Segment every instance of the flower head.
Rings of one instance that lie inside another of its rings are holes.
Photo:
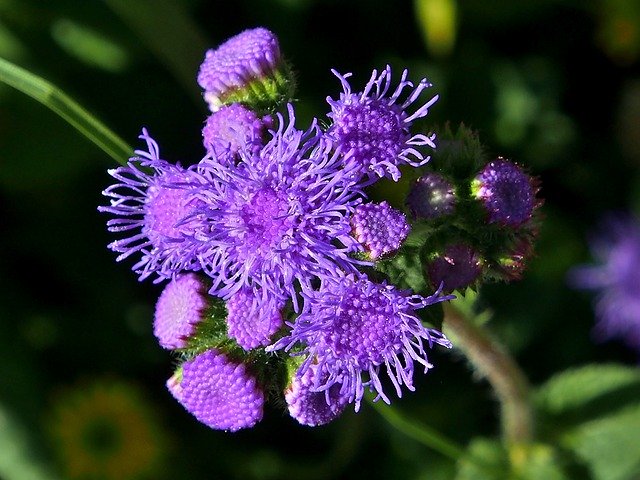
[[[530,220],[537,205],[535,184],[533,179],[522,170],[517,164],[501,158],[488,163],[472,182],[472,192],[475,197],[480,200],[488,215],[489,222],[502,224],[517,227]]]
[[[437,95],[425,102],[418,102],[421,92],[432,85],[426,79],[422,79],[416,88],[407,78],[408,72],[404,69],[399,83],[395,90],[391,90],[391,69],[388,65],[379,75],[375,69],[362,92],[353,93],[347,79],[351,74],[342,75],[332,70],[342,83],[343,91],[338,99],[326,98],[332,110],[328,115],[332,121],[327,133],[344,152],[354,151],[349,161],[357,164],[359,173],[374,180],[381,177],[388,177],[396,181],[402,176],[398,167],[403,164],[418,166],[425,164],[429,159],[419,149],[425,146],[435,149],[435,135],[411,134],[410,129],[415,121],[427,115],[429,107],[437,101]],[[407,110],[417,101],[419,106],[411,113]],[[401,98],[406,88],[411,90],[403,101]]]
[[[285,392],[285,397],[291,417],[297,420],[301,425],[316,426],[327,424],[339,416],[345,409],[349,401],[348,396],[341,394],[340,389],[341,385],[336,383],[324,391],[316,391],[317,386],[322,383],[317,365],[313,364],[302,374],[296,374]]]
[[[275,35],[265,28],[255,28],[246,30],[230,38],[215,49],[208,50],[200,67],[197,79],[199,84],[205,91],[204,97],[213,112],[219,109],[221,105],[239,102],[253,104],[272,103],[290,95],[292,87],[290,79],[280,71],[284,67],[278,41]]]
[[[375,260],[386,254],[397,251],[408,235],[410,228],[403,213],[392,208],[387,202],[371,203],[359,205],[351,218],[354,237],[363,245],[370,258]]]
[[[441,284],[444,291],[448,291],[459,290],[471,285],[476,281],[481,274],[483,269],[482,260],[478,252],[468,245],[461,243],[455,243],[447,246],[442,254],[437,256],[430,261],[427,266],[427,272],[432,285],[437,286]]]
[[[453,213],[456,202],[455,192],[453,186],[444,177],[437,173],[431,172],[422,176],[412,183],[406,202],[414,217],[419,218],[432,219],[442,217]]]
[[[188,270],[195,270],[199,268],[194,250],[188,243],[187,238],[193,232],[187,218],[200,203],[193,197],[192,183],[196,177],[189,171],[160,159],[158,146],[144,128],[140,137],[147,142],[148,152],[138,150],[127,166],[108,171],[119,182],[105,189],[103,194],[111,199],[109,206],[98,207],[99,211],[112,214],[117,217],[106,222],[110,232],[128,232],[129,236],[111,243],[108,248],[120,253],[116,261],[120,261],[135,253],[140,253],[142,257],[132,268],[143,279],[154,273],[158,275],[158,280],[169,278],[179,271]]]
[[[193,415],[201,422],[214,429],[236,431],[243,428],[250,428],[262,419],[263,411],[264,395],[255,378],[248,372],[243,364],[231,361],[226,355],[215,350],[209,350],[184,363],[181,372],[169,379],[167,386],[174,397]]]
[[[282,307],[282,302],[273,301],[272,298],[262,298],[261,292],[243,288],[231,296],[226,303],[228,314],[227,318],[228,336],[236,340],[239,345],[246,350],[250,350],[260,346],[269,345],[271,336],[284,324],[280,311]]]
[[[302,374],[316,362],[320,383],[314,387],[315,392],[330,389],[333,385],[340,384],[340,394],[348,397],[358,411],[365,387],[378,393],[378,397],[389,403],[389,399],[384,393],[380,375],[382,370],[386,371],[399,397],[402,395],[401,384],[413,391],[413,381],[414,361],[420,363],[426,371],[432,367],[427,358],[426,349],[435,343],[450,347],[449,341],[437,330],[426,328],[415,314],[415,310],[455,297],[436,294],[425,297],[398,290],[392,285],[371,282],[364,276],[349,275],[341,278],[329,278],[324,281],[320,289],[308,296],[308,311],[301,314],[293,325],[290,335],[269,346],[266,350],[290,349],[299,342],[306,358],[301,367]]]
[[[178,276],[165,287],[156,304],[154,322],[154,333],[162,347],[169,349],[177,349],[186,347],[186,339],[195,332],[196,325],[202,321],[203,312],[207,306],[207,302],[204,296],[204,287],[200,279],[194,273]]]
[[[591,240],[591,251],[597,263],[593,265],[576,267],[570,271],[569,280],[574,287],[596,291],[595,310],[597,321],[594,334],[602,341],[616,337],[620,338],[632,347],[640,351],[640,220],[634,217],[621,215],[608,217],[602,223],[602,231]]]
[[[210,183],[197,195],[204,205],[197,215],[194,238],[201,245],[199,256],[203,268],[214,280],[210,293],[228,298],[244,287],[258,287],[273,297],[289,296],[295,300],[295,283],[299,283],[304,289],[310,289],[314,276],[334,275],[339,271],[354,271],[358,261],[348,255],[360,247],[350,234],[349,216],[360,201],[360,191],[352,182],[353,172],[342,165],[340,156],[328,142],[319,138],[319,133],[315,125],[305,133],[294,128],[294,110],[290,107],[290,121],[285,129],[283,117],[278,115],[280,125],[277,131],[271,131],[272,139],[254,156],[248,155],[246,150],[240,152],[242,168],[230,168],[205,159],[198,167]]]
[[[232,164],[236,158],[239,150],[243,148],[255,153],[261,148],[263,131],[265,125],[255,112],[239,104],[233,104],[228,106],[224,106],[209,116],[202,131],[203,141],[205,147],[210,154],[212,158],[224,164]]]

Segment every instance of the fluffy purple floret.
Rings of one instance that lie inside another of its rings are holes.
[[[387,202],[369,203],[360,205],[356,208],[351,220],[354,236],[364,247],[370,258],[375,260],[386,254],[397,251],[408,235],[410,228],[403,213],[392,208]]]
[[[340,393],[340,384],[335,383],[329,388],[319,392],[316,387],[322,383],[317,373],[317,364],[312,364],[304,373],[295,375],[285,393],[285,397],[290,415],[302,425],[313,426],[318,426],[326,424],[337,418],[345,409],[350,400],[347,396]]]
[[[201,64],[197,78],[198,83],[205,91],[205,98],[209,103],[212,111],[216,111],[220,104],[220,98],[229,92],[245,86],[253,80],[265,77],[272,73],[280,63],[281,59],[280,47],[276,36],[264,27],[246,30],[230,38],[215,49],[210,49],[206,52],[204,62]]]
[[[209,116],[202,131],[204,145],[211,157],[221,163],[229,165],[237,158],[239,149],[244,148],[253,153],[257,153],[261,147],[264,124],[255,112],[239,104],[233,104],[228,106],[224,106]]]
[[[271,337],[284,324],[280,311],[283,306],[283,302],[275,302],[268,298],[264,298],[260,293],[244,288],[230,297],[226,303],[228,314],[227,318],[228,336],[236,340],[239,345],[246,350],[250,350],[260,346],[269,345]]]
[[[319,290],[308,295],[308,310],[300,315],[292,327],[291,333],[271,346],[266,350],[290,349],[299,343],[302,355],[307,355],[300,369],[302,374],[316,362],[321,376],[319,383],[313,390],[322,391],[340,383],[340,395],[348,397],[358,411],[366,387],[377,393],[378,397],[389,403],[381,382],[381,372],[385,371],[393,384],[398,396],[402,395],[401,385],[413,391],[414,361],[420,363],[426,371],[432,367],[427,358],[426,347],[432,347],[434,343],[450,347],[450,343],[442,333],[434,329],[426,328],[415,314],[415,310],[455,297],[451,296],[440,296],[439,292],[426,298],[407,291],[397,290],[393,285],[373,283],[365,276],[357,277],[351,275],[343,277],[327,278]]]
[[[350,161],[356,163],[360,174],[369,177],[372,181],[381,177],[387,177],[397,181],[401,175],[399,165],[421,166],[431,158],[422,154],[422,147],[435,148],[435,135],[413,134],[409,130],[415,121],[426,116],[429,108],[437,101],[438,95],[426,101],[419,100],[420,94],[431,85],[426,79],[422,79],[415,88],[407,78],[408,72],[404,69],[399,83],[395,89],[391,90],[391,69],[388,65],[379,75],[375,69],[362,92],[353,93],[347,79],[351,73],[342,75],[332,70],[342,83],[343,91],[338,99],[326,98],[332,110],[327,116],[333,121],[326,133],[345,151],[354,151]],[[407,110],[415,103],[417,107],[412,113]],[[410,93],[406,96],[402,93],[408,88]]]
[[[165,287],[156,304],[153,330],[161,346],[167,349],[178,349],[186,346],[186,339],[194,333],[196,325],[202,320],[202,314],[207,305],[204,295],[206,291],[201,281],[196,275],[191,273],[177,277]]]
[[[116,233],[126,232],[128,237],[110,243],[109,248],[118,253],[117,261],[121,261],[133,254],[140,253],[142,258],[131,268],[143,279],[154,273],[158,276],[157,281],[173,276],[175,273],[186,270],[197,270],[199,266],[193,246],[187,240],[193,233],[191,224],[187,219],[200,204],[194,197],[195,190],[193,182],[200,178],[189,171],[160,159],[158,145],[143,128],[141,139],[145,140],[149,152],[139,150],[135,152],[137,156],[132,158],[126,167],[121,167],[108,171],[118,182],[103,191],[103,195],[110,198],[110,205],[99,207],[98,211],[109,213],[117,217],[107,222],[108,230]]]
[[[406,202],[414,217],[419,218],[432,219],[437,218],[451,214],[455,210],[456,199],[453,187],[445,178],[436,173],[427,173],[415,181],[411,186]]]
[[[209,350],[182,364],[182,375],[174,375],[166,384],[172,394],[184,407],[202,423],[214,429],[234,431],[252,427],[261,420],[263,415],[264,393],[253,376],[246,369],[244,365],[233,362],[225,355],[215,350]]]
[[[315,123],[306,133],[295,129],[293,107],[289,106],[289,124],[278,114],[279,129],[270,132],[272,139],[253,157],[244,150],[239,151],[243,168],[230,168],[205,158],[199,165],[199,170],[208,181],[207,187],[202,189],[198,196],[205,206],[195,217],[195,240],[201,244],[199,255],[203,270],[214,279],[210,293],[227,299],[243,287],[260,288],[273,297],[288,296],[296,300],[296,282],[308,291],[315,276],[335,275],[339,271],[355,271],[359,262],[348,255],[361,247],[350,234],[349,216],[360,202],[361,191],[353,184],[353,170],[344,167],[340,153],[328,142],[322,139]]]
[[[517,165],[509,161],[500,158],[487,164],[474,180],[472,184],[472,190],[474,194],[482,203],[489,216],[489,222],[502,224],[517,227],[531,219],[536,203],[536,189],[533,183],[533,179],[528,175]]]
[[[472,248],[466,244],[456,243],[446,247],[444,253],[438,256],[429,262],[427,268],[427,272],[432,284],[436,286],[442,284],[445,291],[451,291],[465,288],[475,282],[482,272],[482,261],[480,255]]]
[[[630,346],[640,351],[640,222],[638,218],[625,215],[609,216],[603,220],[600,231],[591,239],[591,252],[597,264],[576,267],[569,272],[569,281],[574,287],[596,291],[595,310],[597,321],[594,332],[598,340],[607,340],[613,338],[621,339]]]

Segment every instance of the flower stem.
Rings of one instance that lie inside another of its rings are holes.
[[[409,420],[405,418],[395,409],[381,402],[374,402],[368,399],[374,408],[390,424],[399,431],[411,438],[455,461],[459,460],[464,453],[464,449],[454,442],[435,430],[421,423],[414,420]]]
[[[464,354],[471,363],[489,382],[495,391],[501,406],[502,432],[504,441],[510,445],[531,443],[533,437],[533,412],[530,400],[530,388],[527,378],[503,346],[486,331],[473,323],[458,309],[452,304],[444,304],[444,313],[443,331]]]
[[[47,81],[8,61],[0,58],[0,81],[22,92],[38,101],[56,113],[111,157],[121,164],[126,165],[128,159],[133,153],[132,148],[118,136],[65,93]]]

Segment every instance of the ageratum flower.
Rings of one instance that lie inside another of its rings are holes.
[[[205,296],[206,291],[202,282],[196,274],[191,273],[176,277],[165,287],[156,304],[153,331],[161,346],[167,349],[178,349],[187,346],[186,339],[194,333],[197,325],[202,321],[204,311],[208,305]]]
[[[268,352],[283,349],[287,351],[298,345],[306,358],[300,368],[300,375],[313,365],[317,364],[318,383],[315,387],[315,391],[323,391],[340,384],[340,394],[348,397],[358,411],[366,387],[375,392],[388,404],[389,400],[383,389],[381,378],[382,371],[386,372],[394,387],[398,396],[402,396],[401,385],[413,391],[414,362],[421,364],[425,371],[433,367],[427,357],[426,348],[438,344],[449,347],[450,343],[441,332],[425,327],[415,313],[418,309],[455,297],[451,296],[440,296],[440,291],[429,297],[424,297],[400,290],[391,285],[371,282],[366,276],[349,275],[342,277],[326,278],[319,290],[307,295],[308,311],[301,314],[292,326],[291,333],[268,348]]]
[[[167,381],[167,387],[179,403],[202,423],[214,429],[234,431],[252,427],[262,419],[263,414],[264,394],[253,375],[248,372],[244,364],[233,362],[224,354],[216,350],[209,350],[184,363],[179,371]]]
[[[395,90],[391,90],[391,69],[388,65],[379,75],[376,69],[362,92],[353,93],[347,79],[351,74],[340,75],[337,71],[331,70],[342,83],[343,91],[337,100],[327,97],[332,112],[327,115],[333,121],[326,134],[345,152],[353,150],[353,154],[348,161],[356,163],[360,174],[369,177],[372,182],[382,177],[392,178],[396,182],[402,175],[398,167],[402,165],[421,166],[430,159],[419,150],[425,146],[435,149],[435,135],[412,134],[410,130],[415,121],[426,116],[429,108],[439,99],[437,95],[424,102],[418,100],[422,91],[432,85],[424,78],[415,86],[407,79],[408,71],[404,69],[399,83]],[[413,113],[407,111],[415,102],[418,106]],[[408,95],[401,101],[406,88],[410,89]]]
[[[187,239],[192,233],[191,223],[186,219],[200,203],[194,197],[193,182],[197,182],[198,176],[179,166],[171,164],[160,158],[158,145],[148,134],[147,130],[143,129],[140,138],[146,142],[148,151],[136,150],[136,157],[131,158],[127,166],[109,170],[109,174],[119,181],[102,192],[111,199],[109,206],[98,207],[98,211],[112,214],[117,217],[107,222],[108,230],[117,233],[126,232],[129,236],[111,243],[108,247],[119,254],[116,261],[120,261],[138,252],[143,256],[132,268],[142,280],[155,273],[157,277],[156,282],[173,276],[178,272],[188,270],[197,270],[199,266],[193,246],[188,243]]]
[[[282,100],[289,98],[292,93],[293,85],[281,55],[279,43],[275,35],[264,27],[246,30],[230,38],[215,49],[208,50],[200,67],[197,79],[198,83],[205,90],[204,97],[213,113],[223,105],[235,103],[247,103],[259,107],[272,106]]]
[[[317,426],[326,424],[337,418],[345,409],[350,400],[340,392],[341,385],[336,383],[323,391],[317,391],[317,386],[321,383],[316,364],[312,364],[303,374],[296,374],[285,392],[285,398],[290,416],[303,425],[312,426]]]
[[[603,220],[600,232],[591,239],[591,251],[597,263],[593,265],[587,265],[576,267],[569,272],[569,280],[573,287],[595,291],[595,310],[597,321],[594,332],[598,340],[620,339],[640,352],[640,220],[634,217],[623,215],[609,216]]]
[[[208,183],[197,195],[203,206],[195,217],[194,239],[200,244],[199,257],[203,270],[214,279],[210,293],[227,299],[244,287],[261,289],[275,298],[292,297],[296,309],[296,282],[309,291],[314,277],[335,276],[338,271],[354,272],[360,262],[348,255],[361,247],[350,234],[349,217],[360,200],[361,191],[352,183],[353,170],[343,165],[341,155],[330,142],[322,138],[315,124],[305,132],[295,129],[293,107],[289,106],[289,123],[278,114],[278,130],[270,132],[272,137],[256,156],[245,150],[240,150],[242,168],[231,168],[205,158],[198,167]]]
[[[243,288],[230,297],[226,303],[228,314],[227,318],[228,336],[234,339],[244,350],[250,350],[260,346],[269,345],[271,336],[283,325],[281,310],[283,306],[283,302],[274,301],[273,297],[263,295],[258,291],[253,291],[247,288]]]
[[[387,202],[377,203],[368,203],[360,205],[356,208],[351,220],[354,236],[364,247],[369,257],[375,260],[385,255],[398,250],[410,231],[410,227],[403,213],[392,208]]]
[[[478,279],[482,272],[483,268],[483,262],[479,253],[474,249],[468,245],[463,243],[454,243],[447,246],[442,253],[436,256],[427,263],[427,272],[432,285],[437,286],[442,284],[442,288],[446,291],[461,290],[471,285]]]
[[[538,203],[536,196],[537,189],[534,179],[527,174],[516,164],[501,158],[488,163],[472,182],[472,193],[481,203],[488,214],[488,222],[518,227],[530,220]]]
[[[422,176],[412,183],[410,190],[407,196],[406,202],[414,217],[418,218],[433,219],[449,215],[455,210],[456,198],[454,189],[450,182],[438,173],[431,172]]]
[[[210,153],[211,158],[228,165],[235,162],[238,152],[242,147],[248,149],[255,153],[260,149],[265,125],[262,120],[256,113],[240,104],[233,104],[228,106],[224,106],[209,116],[202,131],[203,141],[205,148]]]

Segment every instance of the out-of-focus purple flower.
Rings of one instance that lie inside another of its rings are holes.
[[[315,124],[305,132],[295,129],[293,108],[289,106],[289,124],[278,114],[279,129],[270,133],[272,137],[256,156],[247,156],[245,151],[240,151],[243,169],[234,169],[206,159],[199,164],[199,170],[209,183],[197,194],[204,206],[195,218],[194,239],[201,245],[199,256],[203,270],[214,279],[210,293],[226,299],[244,287],[260,289],[275,298],[291,297],[297,310],[296,283],[308,291],[315,277],[332,276],[339,271],[353,272],[360,263],[349,254],[361,248],[350,233],[349,217],[361,200],[361,192],[353,182],[353,171],[343,165],[341,155],[321,135]]]
[[[275,301],[268,296],[264,296],[258,291],[253,291],[247,288],[243,288],[231,296],[226,303],[228,314],[227,318],[228,336],[236,340],[243,349],[250,350],[260,346],[269,345],[271,337],[283,324],[282,316],[280,311],[283,306],[283,302]]]
[[[450,347],[450,343],[442,333],[434,329],[426,328],[415,314],[416,310],[454,297],[440,295],[438,291],[432,296],[424,297],[400,290],[391,285],[371,282],[364,276],[349,275],[341,278],[326,278],[319,290],[308,295],[305,312],[298,317],[289,335],[267,348],[268,351],[283,349],[288,350],[298,344],[302,347],[301,354],[307,356],[300,369],[301,375],[316,362],[318,370],[314,390],[323,391],[340,383],[340,395],[348,397],[358,411],[366,387],[378,393],[378,397],[389,403],[381,382],[381,370],[386,372],[400,398],[402,394],[401,385],[413,391],[414,361],[420,363],[426,371],[432,367],[427,358],[426,347],[432,347],[434,343]]]
[[[204,145],[211,157],[221,163],[228,165],[232,164],[236,158],[239,150],[243,148],[254,154],[258,152],[262,143],[262,137],[265,125],[255,112],[239,104],[233,104],[228,106],[224,106],[209,116],[202,131]]]
[[[478,278],[482,272],[482,260],[479,254],[474,249],[467,245],[462,243],[455,243],[446,247],[443,253],[430,260],[427,264],[427,273],[432,285],[437,286],[442,285],[443,290],[448,292],[465,288],[473,284]]]
[[[286,88],[287,79],[282,77],[278,69],[283,64],[278,40],[274,34],[265,28],[256,28],[246,30],[230,38],[215,49],[211,49],[206,52],[204,60],[200,67],[197,79],[199,84],[205,90],[204,97],[213,113],[222,105],[237,102],[251,102],[253,94],[260,98],[264,96],[266,100],[275,101],[284,93],[278,90]]]
[[[186,347],[186,339],[194,333],[196,326],[202,319],[203,313],[207,306],[207,302],[205,297],[206,291],[202,282],[196,274],[190,273],[175,278],[165,287],[156,304],[153,330],[161,346],[167,349],[177,349]]]
[[[332,110],[328,115],[332,122],[327,133],[344,152],[354,151],[349,161],[357,163],[360,174],[368,177],[372,180],[383,177],[391,178],[396,182],[402,175],[398,167],[402,165],[421,166],[430,159],[419,150],[423,147],[435,148],[435,135],[411,134],[410,129],[414,121],[426,116],[429,108],[439,99],[437,95],[424,102],[418,100],[422,91],[432,85],[423,78],[416,87],[407,79],[408,71],[404,69],[399,83],[395,89],[391,90],[391,69],[388,65],[380,74],[374,70],[363,91],[354,94],[347,80],[351,73],[342,75],[332,70],[342,83],[343,91],[337,100],[326,98]],[[418,106],[413,113],[407,111],[415,102]],[[403,91],[410,89],[408,95],[404,98]]]
[[[351,220],[354,236],[364,247],[370,258],[375,260],[386,254],[397,251],[408,235],[410,228],[403,213],[392,208],[387,202],[369,203],[357,206]]]
[[[184,363],[179,371],[167,381],[167,387],[172,394],[184,407],[202,423],[214,429],[234,431],[252,427],[261,420],[263,415],[264,393],[253,376],[247,372],[245,365],[231,361],[226,355],[215,350],[209,350]]]
[[[528,175],[516,164],[501,158],[488,163],[472,182],[472,194],[479,199],[487,212],[489,222],[502,224],[517,227],[530,220],[537,205],[536,194],[537,189],[533,178]]]
[[[135,253],[140,253],[142,257],[132,268],[143,279],[154,273],[158,276],[157,281],[173,276],[176,272],[200,269],[193,246],[187,240],[193,233],[191,224],[187,219],[201,203],[194,197],[194,184],[199,177],[188,170],[160,159],[158,145],[148,134],[144,128],[140,138],[145,140],[149,152],[138,150],[127,166],[108,171],[119,182],[103,190],[103,195],[110,198],[110,205],[99,207],[98,211],[112,214],[117,217],[106,223],[110,232],[126,232],[129,236],[111,243],[108,247],[119,254],[116,261],[120,261]]]
[[[406,202],[414,217],[419,218],[432,219],[442,217],[451,214],[455,210],[456,198],[454,188],[443,176],[437,173],[431,172],[422,176],[413,182],[409,191]]]
[[[340,391],[341,384],[335,383],[329,388],[318,392],[317,388],[322,382],[317,371],[318,366],[313,364],[302,374],[296,374],[285,392],[285,397],[291,417],[297,420],[300,424],[310,426],[317,426],[326,424],[337,418],[345,409],[350,399]]]
[[[618,215],[609,217],[603,220],[600,231],[591,240],[591,252],[597,264],[574,267],[569,273],[568,280],[572,287],[596,291],[595,310],[597,321],[594,333],[599,340],[618,338],[640,351],[640,220],[634,216]]]

